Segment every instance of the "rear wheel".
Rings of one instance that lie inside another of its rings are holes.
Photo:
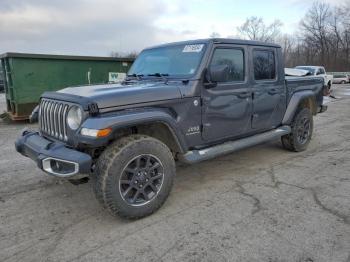
[[[136,135],[132,135],[120,139],[110,146],[100,157],[97,163],[94,178],[94,189],[97,199],[114,215],[118,215],[128,218],[140,218],[151,214],[155,211],[160,208],[167,198],[171,190],[175,173],[175,163],[171,153],[167,146],[158,140],[147,136]]]
[[[289,150],[297,152],[304,151],[307,147],[311,140],[312,135],[313,131],[313,119],[312,114],[309,108],[301,108],[295,116],[292,122],[291,126],[292,130],[290,134],[286,135],[281,138],[283,147]]]
[[[342,80],[344,81],[341,81],[341,84],[346,84],[346,81]]]

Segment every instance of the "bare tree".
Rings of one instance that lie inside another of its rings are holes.
[[[138,52],[135,51],[127,53],[124,53],[112,51],[111,53],[110,51],[110,55],[111,57],[120,58],[136,58],[138,56]]]
[[[340,7],[341,9],[341,22],[340,20],[341,26],[341,31],[340,33],[342,41],[341,40],[342,46],[342,50],[343,56],[344,66],[347,66],[348,70],[346,71],[350,71],[350,0],[348,0],[344,5]]]
[[[114,57],[117,58],[121,57],[121,54],[119,52],[111,51],[110,53],[110,57]]]
[[[265,24],[264,20],[260,17],[253,16],[251,17],[246,19],[246,21],[240,26],[237,29],[241,37],[245,39],[262,41],[265,42],[275,42],[276,40],[280,35],[280,29],[283,24],[279,20],[275,20],[274,22],[268,25]]]
[[[318,63],[325,64],[329,62],[329,51],[330,44],[329,40],[330,34],[329,35],[330,26],[330,22],[332,15],[332,13],[330,9],[330,5],[323,2],[316,1],[308,11],[303,19],[300,24],[301,28],[304,32],[305,42],[309,45],[309,49],[316,51],[317,56],[320,51]]]
[[[263,19],[255,16],[247,18],[245,22],[237,28],[240,38],[254,40],[279,43],[282,47],[284,60],[287,67],[291,67],[299,65],[322,65],[326,67],[328,71],[350,71],[350,0],[346,0],[345,3],[336,6],[317,1],[307,10],[299,26],[298,34],[284,35],[281,34],[282,23],[277,20],[270,24],[266,24]],[[130,57],[135,58],[138,54],[135,52],[125,53],[115,52],[111,52],[110,56],[117,57]],[[210,38],[217,38],[221,35],[215,31],[210,34]]]
[[[296,43],[296,39],[295,36],[286,34],[283,35],[283,36],[277,39],[277,43],[281,45],[283,53],[283,57],[287,67],[290,67],[293,62],[294,55],[293,52],[295,48]]]
[[[306,13],[300,24],[302,35],[302,41],[299,47],[302,47],[302,54],[308,64],[313,64],[323,65],[332,71],[349,71],[350,63],[350,0],[346,4],[335,6],[331,6],[323,2],[316,1]]]
[[[334,53],[331,55],[332,61],[331,60],[332,66],[336,66],[337,62],[341,59],[342,59],[342,49],[344,46],[344,40],[342,36],[344,12],[342,8],[338,7],[335,7],[332,14],[329,25],[330,25],[330,32],[329,41],[331,46],[330,50]]]
[[[212,38],[219,38],[220,36],[221,35],[217,32],[212,32],[209,37]]]

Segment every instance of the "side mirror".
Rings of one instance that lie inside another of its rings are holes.
[[[228,74],[229,76],[229,66],[227,65],[212,65],[208,68],[207,75],[207,80],[212,83],[223,82],[225,82],[227,79]]]

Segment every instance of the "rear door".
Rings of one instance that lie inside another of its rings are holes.
[[[202,87],[202,121],[203,129],[202,133],[203,139],[209,141],[218,140],[227,137],[232,137],[237,136],[247,131],[250,127],[252,103],[251,98],[251,90],[248,83],[248,56],[247,54],[248,50],[246,46],[234,45],[217,45],[213,50],[207,66],[214,65],[228,65],[230,69],[229,75],[226,77],[227,81],[217,83],[216,87],[208,88]]]
[[[276,48],[272,47],[251,47],[252,60],[250,61],[251,65],[251,78],[253,97],[253,103],[252,128],[257,131],[260,130],[266,130],[274,128],[280,125],[286,106],[286,92],[285,88],[284,75],[282,75],[282,70],[278,70],[283,67],[279,58],[280,54]]]

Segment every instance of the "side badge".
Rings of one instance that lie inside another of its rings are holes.
[[[192,126],[194,127],[189,127],[186,133],[186,136],[197,134],[201,133],[200,132],[200,126]]]

